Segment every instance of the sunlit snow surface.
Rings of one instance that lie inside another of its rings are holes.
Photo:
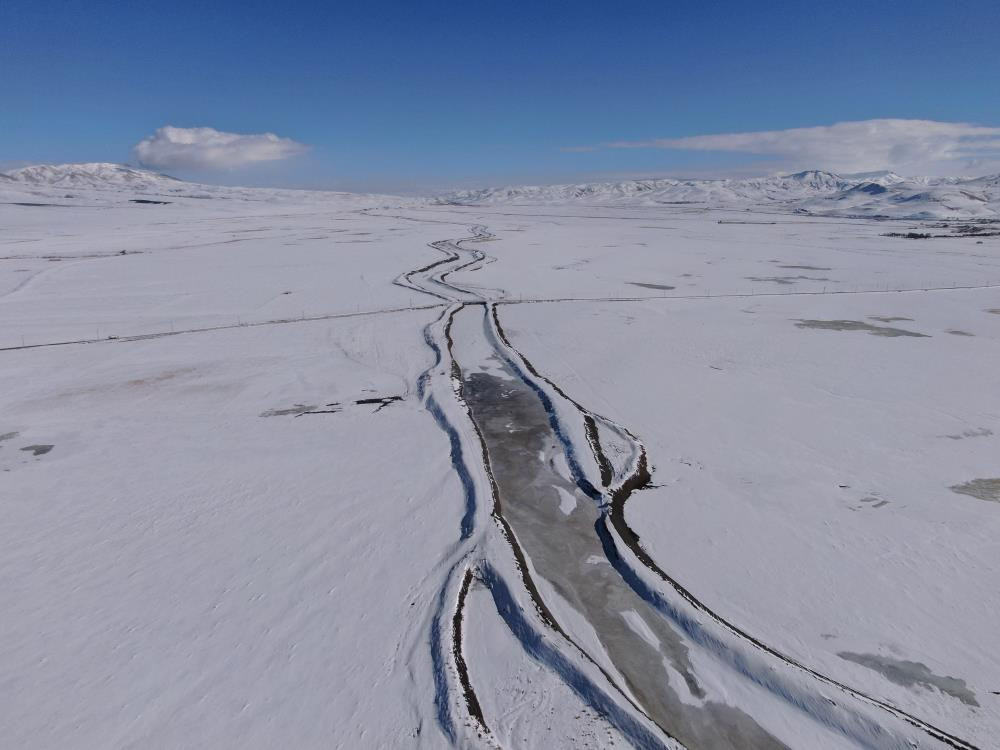
[[[476,464],[475,437],[427,340],[448,302],[392,282],[443,257],[430,243],[488,231],[487,258],[443,280],[493,302],[510,343],[568,396],[641,439],[652,468],[652,484],[627,500],[626,518],[655,562],[725,620],[800,664],[985,749],[1000,735],[1000,640],[997,636],[1000,505],[1000,237],[962,237],[933,220],[877,221],[685,203],[553,201],[551,195],[473,206],[340,194],[217,188],[93,169],[0,182],[0,497],[0,605],[2,612],[0,724],[11,747],[441,747],[449,742],[516,747],[627,745],[621,696],[596,708],[498,615],[499,588],[474,579],[464,597],[461,651],[486,727],[464,711],[451,652],[432,649],[435,628],[451,632],[458,565],[502,579],[529,616],[514,562],[500,544],[463,548],[491,529],[483,468],[456,473],[455,444],[441,423],[458,425],[466,463]],[[851,747],[858,743],[754,691],[697,652],[693,664],[716,701],[725,696],[790,747]],[[555,582],[538,584],[554,614],[596,658],[572,666],[595,685],[616,669]],[[457,360],[503,379],[507,374],[468,306],[452,330]],[[598,434],[617,477],[634,459],[632,443],[602,426]],[[608,617],[645,642],[658,638],[634,609]],[[561,487],[560,518],[590,501]],[[582,425],[569,425],[568,440],[585,447]],[[915,240],[881,235],[909,232],[949,235]],[[570,475],[565,457],[552,455],[553,472]],[[466,481],[480,494],[472,523]],[[844,695],[826,685],[820,693],[846,705]]]

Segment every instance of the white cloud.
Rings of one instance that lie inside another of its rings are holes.
[[[165,169],[230,169],[262,162],[285,159],[304,152],[308,147],[291,139],[277,136],[271,133],[257,134],[241,134],[222,132],[209,127],[187,128],[164,126],[138,143],[133,149],[136,160],[147,166]]]
[[[887,169],[914,174],[918,172],[940,174],[985,172],[1000,167],[1000,128],[961,123],[902,119],[876,119],[841,123],[825,126],[781,130],[694,136],[634,142],[619,142],[604,144],[607,148],[649,148],[691,151],[727,152],[776,156],[788,167],[819,168],[844,172]]]

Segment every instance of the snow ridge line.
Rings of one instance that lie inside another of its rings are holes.
[[[458,475],[463,487],[466,508],[460,526],[460,542],[469,538],[472,534],[475,515],[478,503],[475,483],[465,461],[460,434],[456,427],[449,421],[433,394],[427,392],[433,372],[441,365],[443,358],[441,348],[435,340],[432,331],[444,320],[443,336],[447,342],[450,357],[450,327],[455,313],[464,306],[459,304],[446,310],[435,320],[424,328],[424,340],[434,353],[435,357],[434,363],[423,372],[418,379],[417,387],[418,395],[440,428],[445,432],[449,439],[452,466]],[[449,370],[452,388],[456,393],[459,402],[468,416],[468,409],[458,390],[460,384],[455,377],[455,366],[452,358]]]
[[[510,344],[499,320],[496,303],[489,306],[498,339],[523,362],[524,368],[515,369],[537,393],[541,386],[531,384],[524,374],[525,369],[576,407],[585,421],[600,419],[628,435],[638,447],[638,459],[632,472],[615,488],[604,482],[610,463],[602,449],[596,432],[587,427],[587,437],[602,475],[602,482],[611,502],[602,503],[604,512],[595,525],[609,560],[637,594],[678,625],[694,640],[707,647],[753,681],[790,702],[818,721],[863,743],[866,736],[879,736],[881,728],[858,715],[843,717],[833,715],[824,699],[801,694],[781,679],[758,673],[747,664],[744,657],[706,631],[703,624],[664,600],[623,558],[617,548],[616,539],[632,552],[638,562],[666,583],[690,605],[740,640],[802,673],[840,690],[870,706],[884,711],[957,750],[979,750],[975,745],[905,711],[836,680],[809,667],[766,644],[712,610],[681,584],[666,573],[641,546],[638,535],[625,521],[624,506],[631,493],[648,485],[651,478],[645,448],[631,432],[606,418],[591,412],[570,397],[558,386],[539,372],[522,353]],[[552,419],[558,419],[547,396],[543,402]],[[580,490],[590,495],[591,484],[580,485]]]
[[[458,539],[446,558],[452,562],[439,591],[429,633],[434,684],[434,702],[437,724],[451,745],[459,745],[459,738],[451,710],[452,705],[448,673],[450,667],[454,670],[464,705],[470,716],[488,737],[490,732],[483,718],[479,702],[471,684],[462,650],[461,636],[464,604],[471,580],[471,569],[467,564],[461,575],[461,586],[454,592],[457,571],[475,552],[479,544],[473,536],[479,504],[476,483],[466,459],[460,432],[447,416],[430,389],[435,375],[449,377],[449,387],[454,393],[456,402],[469,414],[467,406],[456,388],[455,365],[450,356],[450,327],[454,316],[464,305],[460,303],[451,305],[423,329],[424,340],[434,355],[434,362],[418,377],[417,394],[439,427],[449,438],[451,464],[462,485],[465,508],[460,524]],[[444,362],[444,352],[434,333],[438,328],[448,350],[449,362]],[[446,656],[449,652],[453,661],[449,666]],[[447,617],[452,627],[443,627]]]
[[[484,718],[482,710],[471,684],[463,652],[463,645],[462,630],[465,602],[474,574],[472,568],[466,568],[458,595],[456,607],[452,619],[452,643],[453,655],[461,684],[467,708],[470,714],[488,735],[489,731]]]
[[[460,524],[459,537],[448,557],[453,560],[440,589],[430,625],[430,643],[434,685],[434,702],[437,724],[451,746],[465,745],[453,718],[448,672],[454,669],[462,701],[469,716],[480,727],[479,739],[491,736],[469,676],[468,668],[464,657],[462,631],[466,598],[474,577],[472,569],[465,563],[478,549],[482,531],[474,536],[476,518],[479,507],[477,488],[472,471],[466,460],[461,433],[449,419],[431,389],[435,374],[448,378],[454,400],[471,423],[471,412],[463,397],[461,374],[453,355],[451,328],[455,315],[466,305],[459,297],[470,293],[443,281],[443,275],[436,277],[431,273],[436,269],[458,270],[452,266],[462,258],[458,241],[442,240],[429,244],[447,256],[435,262],[403,274],[394,281],[397,285],[445,300],[449,305],[438,317],[423,329],[424,341],[434,354],[433,362],[418,376],[417,387],[418,396],[449,440],[451,464],[462,485],[465,508]],[[490,237],[483,227],[473,227],[471,240]],[[485,254],[473,254],[472,260],[459,266],[467,267],[481,260]],[[461,583],[455,593],[456,572],[464,564]],[[439,284],[445,294],[425,288],[430,283]],[[447,629],[443,626],[446,615],[450,620],[451,627]],[[451,665],[445,657],[449,652],[451,656]],[[445,363],[445,350],[449,359]]]
[[[457,739],[456,729],[451,714],[451,705],[447,663],[445,655],[447,652],[442,622],[447,604],[449,590],[452,586],[455,571],[461,562],[461,559],[451,566],[446,575],[443,584],[439,590],[435,609],[431,618],[429,636],[431,661],[433,674],[434,692],[433,700],[436,720],[439,728],[452,745],[456,745]]]

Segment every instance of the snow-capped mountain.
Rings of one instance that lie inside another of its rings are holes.
[[[855,181],[874,182],[883,185],[891,185],[906,181],[908,178],[901,176],[894,172],[887,170],[876,171],[849,173],[841,175],[842,178],[853,182]]]
[[[842,216],[884,216],[894,218],[927,219],[966,218],[1000,218],[1000,190],[995,177],[956,181],[950,180],[909,180],[887,186],[872,182],[866,182],[835,194],[798,202],[797,209],[811,213]]]
[[[541,186],[522,186],[460,191],[444,196],[445,201],[460,203],[500,203],[525,201],[538,202],[637,202],[641,204],[702,202],[709,203],[737,200],[777,200],[836,192],[853,186],[856,182],[828,172],[811,170],[789,175],[743,179],[693,180],[661,179]]]
[[[0,173],[0,202],[54,201],[64,204],[84,202],[88,204],[149,203],[172,203],[177,201],[214,199],[231,201],[278,202],[321,202],[335,200],[341,205],[350,201],[366,206],[376,203],[398,203],[401,199],[391,196],[323,191],[209,185],[186,181],[148,170],[120,164],[99,162],[29,166]]]
[[[1000,219],[1000,175],[972,178],[940,177],[905,177],[886,171],[840,175],[820,170],[808,170],[792,174],[750,178],[685,180],[671,178],[571,184],[490,188],[452,192],[434,200],[440,204],[507,205],[511,204],[617,206],[689,205],[695,208],[720,208],[792,212],[831,216],[880,217],[902,219]],[[0,186],[11,201],[46,199],[116,202],[146,197],[171,201],[184,198],[242,200],[302,200],[307,191],[211,186],[181,180],[144,169],[110,162],[31,166],[0,173]],[[314,200],[376,198],[321,191],[308,191]]]
[[[9,180],[29,186],[45,186],[75,188],[120,188],[149,189],[158,187],[175,188],[181,181],[163,174],[119,164],[98,162],[52,165],[37,165],[20,168],[4,173]]]
[[[519,186],[454,192],[439,198],[442,203],[491,205],[519,203],[617,205],[689,204],[705,207],[780,210],[826,215],[924,219],[1000,217],[1000,176],[973,178],[906,178],[891,172],[874,172],[840,175],[818,170],[810,170],[793,174],[741,179],[693,180],[660,179],[544,186]]]

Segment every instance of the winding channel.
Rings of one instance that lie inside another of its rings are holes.
[[[585,408],[539,372],[511,343],[500,321],[504,291],[454,285],[448,274],[474,270],[493,260],[478,245],[494,239],[484,226],[473,226],[469,237],[431,243],[445,257],[397,277],[396,284],[452,303],[423,333],[436,359],[418,381],[418,394],[450,440],[452,465],[461,478],[467,505],[430,626],[437,726],[451,746],[491,745],[491,730],[470,676],[477,669],[463,634],[463,612],[471,590],[487,591],[505,625],[529,657],[544,665],[636,747],[751,750],[788,747],[784,738],[814,737],[812,745],[906,750],[929,747],[972,749],[976,746],[888,703],[843,684],[792,659],[718,615],[657,565],[626,521],[624,509],[628,497],[651,480],[644,446],[628,429]]]

